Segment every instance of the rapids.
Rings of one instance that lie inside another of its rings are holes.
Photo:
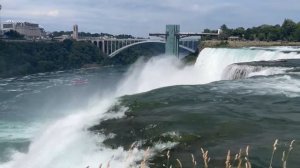
[[[200,146],[211,149],[216,156],[215,161],[217,166],[230,147],[236,148],[242,147],[247,143],[254,147],[257,154],[253,160],[256,165],[265,166],[264,160],[269,157],[268,148],[275,138],[299,138],[297,134],[287,130],[298,130],[300,123],[298,114],[300,91],[300,80],[298,72],[289,72],[285,69],[275,67],[252,70],[246,69],[245,79],[224,81],[221,79],[236,79],[231,76],[224,78],[227,67],[235,63],[284,59],[299,59],[300,55],[297,49],[287,52],[282,48],[262,49],[255,48],[231,49],[214,49],[208,48],[201,51],[194,66],[186,66],[174,57],[162,56],[154,57],[147,61],[140,59],[128,69],[121,67],[39,74],[18,78],[0,79],[0,150],[0,168],[64,168],[68,167],[77,168],[83,168],[89,166],[95,168],[102,164],[120,168],[125,167],[138,167],[147,148],[150,147],[148,152],[154,162],[159,164],[157,154],[167,149],[174,149],[175,155],[181,156],[184,161],[187,156],[177,154],[185,150],[182,144],[193,145],[200,150]],[[132,142],[138,144],[131,150],[127,150]],[[77,85],[77,80],[88,81]],[[296,165],[296,161],[291,157],[291,164]],[[167,134],[165,142],[159,139]],[[189,138],[180,140],[180,136]],[[136,134],[139,130],[144,134]],[[272,122],[280,124],[274,126]],[[219,156],[220,151],[225,154]],[[255,134],[258,129],[260,134]]]

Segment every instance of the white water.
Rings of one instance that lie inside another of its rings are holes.
[[[223,72],[222,75],[222,79],[225,80],[230,80],[247,78],[255,76],[266,76],[279,74],[283,74],[289,70],[292,70],[293,68],[274,67],[264,67],[260,66],[242,65],[233,64],[231,65],[226,67]]]
[[[133,166],[135,161],[141,160],[143,156],[143,152],[136,149],[131,152],[125,151],[121,148],[116,149],[112,149],[105,147],[102,142],[107,138],[102,135],[95,135],[86,130],[91,126],[98,123],[100,119],[120,117],[124,116],[124,110],[113,116],[105,113],[112,104],[116,103],[116,97],[127,94],[131,94],[143,92],[157,88],[174,85],[193,84],[201,84],[221,80],[223,70],[229,65],[233,63],[253,61],[283,59],[296,58],[300,58],[300,55],[293,53],[286,54],[277,52],[243,49],[204,49],[200,54],[195,65],[184,67],[175,57],[157,57],[152,59],[147,62],[138,61],[128,72],[126,76],[119,85],[118,90],[104,97],[91,99],[91,104],[87,109],[80,111],[75,111],[70,115],[64,118],[59,119],[48,126],[41,134],[34,137],[28,153],[26,154],[15,152],[10,162],[0,165],[1,168],[81,168],[89,166],[92,168],[98,168],[101,162],[106,166],[107,162],[112,167],[119,168]],[[173,144],[158,144],[152,151],[168,147],[172,147]]]
[[[245,62],[260,61],[267,60],[290,59],[300,58],[300,54],[297,54],[296,52],[286,53],[285,53],[278,51],[252,50],[247,48],[243,49],[215,49],[209,48],[203,50],[198,57],[197,61],[195,66],[200,68],[200,70],[199,70],[203,76],[201,77],[203,78],[208,82],[220,80],[222,79],[222,74],[224,69],[229,65],[235,63]]]

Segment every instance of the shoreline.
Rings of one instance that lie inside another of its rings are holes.
[[[264,47],[281,46],[299,46],[300,48],[300,42],[295,42],[277,41],[231,41],[213,40],[209,40],[205,41],[201,41],[199,47],[200,51],[205,48],[234,48],[253,47]]]

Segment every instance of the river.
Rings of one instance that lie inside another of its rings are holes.
[[[232,164],[236,164],[233,158],[238,153],[240,148],[245,149],[249,144],[249,154],[247,158],[254,167],[269,167],[275,139],[280,139],[273,160],[273,167],[281,167],[281,156],[283,151],[288,152],[291,141],[295,139],[294,148],[289,155],[287,163],[288,167],[298,167],[300,152],[296,141],[300,139],[300,79],[299,66],[276,66],[261,68],[252,68],[247,65],[233,64],[246,62],[265,61],[284,59],[300,59],[300,48],[282,47],[267,48],[214,49],[207,48],[201,51],[195,64],[187,67],[174,57],[157,56],[147,60],[140,59],[133,65],[129,67],[109,67],[47,73],[4,79],[0,79],[0,168],[84,168],[88,166],[92,168],[98,168],[100,164],[114,168],[139,167],[143,158],[149,167],[163,167],[167,165],[178,166],[178,158],[184,167],[193,167],[194,163],[203,164],[201,149],[208,150],[210,159],[209,165],[213,167],[225,167],[227,151],[231,150]],[[246,153],[242,152],[244,164]],[[170,159],[166,154],[170,150]],[[191,153],[195,158],[193,163]]]

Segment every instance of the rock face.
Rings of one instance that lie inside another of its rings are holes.
[[[226,67],[226,68],[223,72],[222,78],[225,80],[230,80],[241,79],[253,76],[260,75],[267,75],[278,74],[288,72],[300,72],[300,59],[285,59],[287,60],[266,61],[262,61],[248,62],[232,64]]]

